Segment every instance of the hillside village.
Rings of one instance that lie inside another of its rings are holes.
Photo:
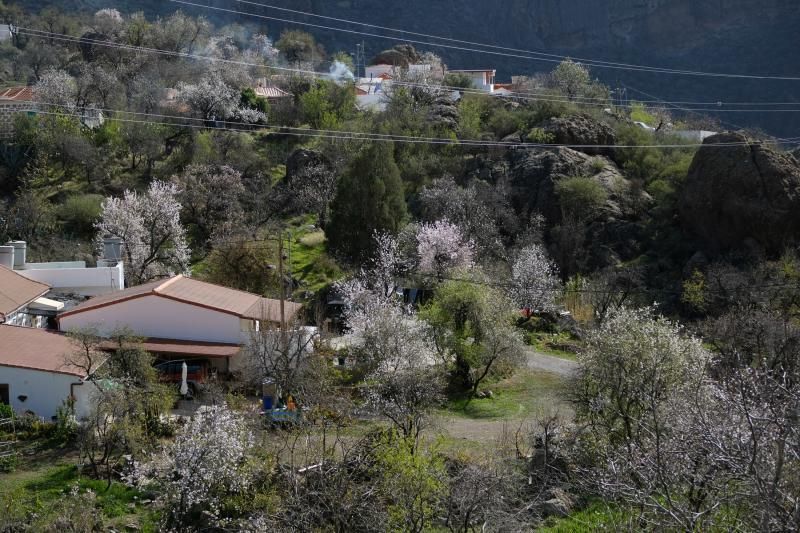
[[[254,12],[235,11],[244,23],[224,23],[216,3],[163,15],[121,12],[112,7],[76,13],[0,2],[0,284],[0,531],[707,531],[790,531],[800,529],[800,384],[800,256],[800,141],[738,126],[729,102],[672,102],[600,81],[605,68],[628,69],[679,80],[724,75],[547,54],[548,60],[499,81],[506,60],[525,52],[438,36],[439,44],[474,48],[474,62],[449,66],[434,41],[426,47],[412,31],[365,25],[406,36],[386,49],[327,50],[304,25],[276,33]],[[736,103],[753,113],[770,104],[792,114],[792,102]],[[789,76],[752,75],[765,83]]]

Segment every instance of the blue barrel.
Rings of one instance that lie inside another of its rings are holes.
[[[271,411],[273,408],[273,397],[271,396],[263,396],[262,399],[263,405],[263,409],[266,411]]]

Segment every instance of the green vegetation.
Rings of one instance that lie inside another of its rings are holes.
[[[633,527],[633,517],[616,507],[606,502],[595,501],[583,509],[564,518],[548,520],[544,526],[537,529],[538,533],[594,533],[598,531],[614,531],[625,530]]]
[[[470,419],[505,420],[522,420],[554,408],[560,408],[565,416],[571,409],[563,397],[564,387],[564,379],[552,373],[527,370],[519,370],[511,376],[490,381],[485,384],[483,389],[492,391],[492,397],[478,399],[467,396],[458,397],[448,402],[447,413]]]
[[[305,217],[291,222],[287,225],[292,236],[292,243],[289,255],[291,263],[292,275],[300,284],[300,291],[309,291],[316,293],[336,281],[342,278],[343,273],[339,266],[327,253],[327,243],[325,232],[318,229],[312,229],[313,217]]]
[[[406,206],[399,169],[395,161],[393,147],[390,143],[376,142],[366,148],[358,155],[342,178],[331,206],[331,220],[326,232],[333,252],[352,259],[362,261],[368,258],[372,251],[371,244],[375,232],[397,233],[406,219]]]
[[[141,531],[157,531],[157,515],[144,502],[148,496],[119,482],[113,482],[110,487],[103,481],[80,475],[77,467],[62,459],[55,463],[49,461],[47,466],[27,465],[16,472],[3,475],[0,480],[0,524],[5,528],[13,528],[15,524],[21,524],[31,516],[36,516],[34,527],[49,527],[58,522],[67,524],[89,520],[102,524],[102,529],[125,527],[135,523]]]
[[[643,104],[636,102],[631,102],[630,119],[635,122],[641,122],[650,126],[655,127],[659,125],[658,118],[648,112]]]

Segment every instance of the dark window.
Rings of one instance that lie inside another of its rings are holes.
[[[0,403],[6,404],[10,404],[9,385],[7,384],[0,384]]]

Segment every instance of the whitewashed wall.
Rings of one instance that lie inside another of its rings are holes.
[[[122,262],[113,267],[100,266],[93,268],[86,268],[84,262],[75,262],[73,263],[53,263],[27,264],[25,269],[14,270],[19,274],[29,279],[47,284],[56,292],[76,293],[86,296],[95,296],[121,290],[124,286],[124,271]]]
[[[102,335],[107,335],[121,327],[129,327],[135,334],[146,337],[225,343],[241,343],[248,335],[241,332],[240,320],[237,316],[187,304],[153,295],[121,302],[71,315],[64,316],[59,319],[61,331],[67,331],[83,327],[96,326]]]
[[[0,384],[9,384],[9,395],[10,403],[14,410],[18,412],[32,411],[38,416],[49,420],[56,415],[57,410],[70,395],[71,384],[82,384],[72,387],[76,398],[75,410],[77,419],[87,416],[90,409],[90,399],[94,384],[88,383],[82,383],[81,379],[75,376],[44,371],[3,366],[0,366]],[[24,403],[18,399],[21,395],[28,396]]]

